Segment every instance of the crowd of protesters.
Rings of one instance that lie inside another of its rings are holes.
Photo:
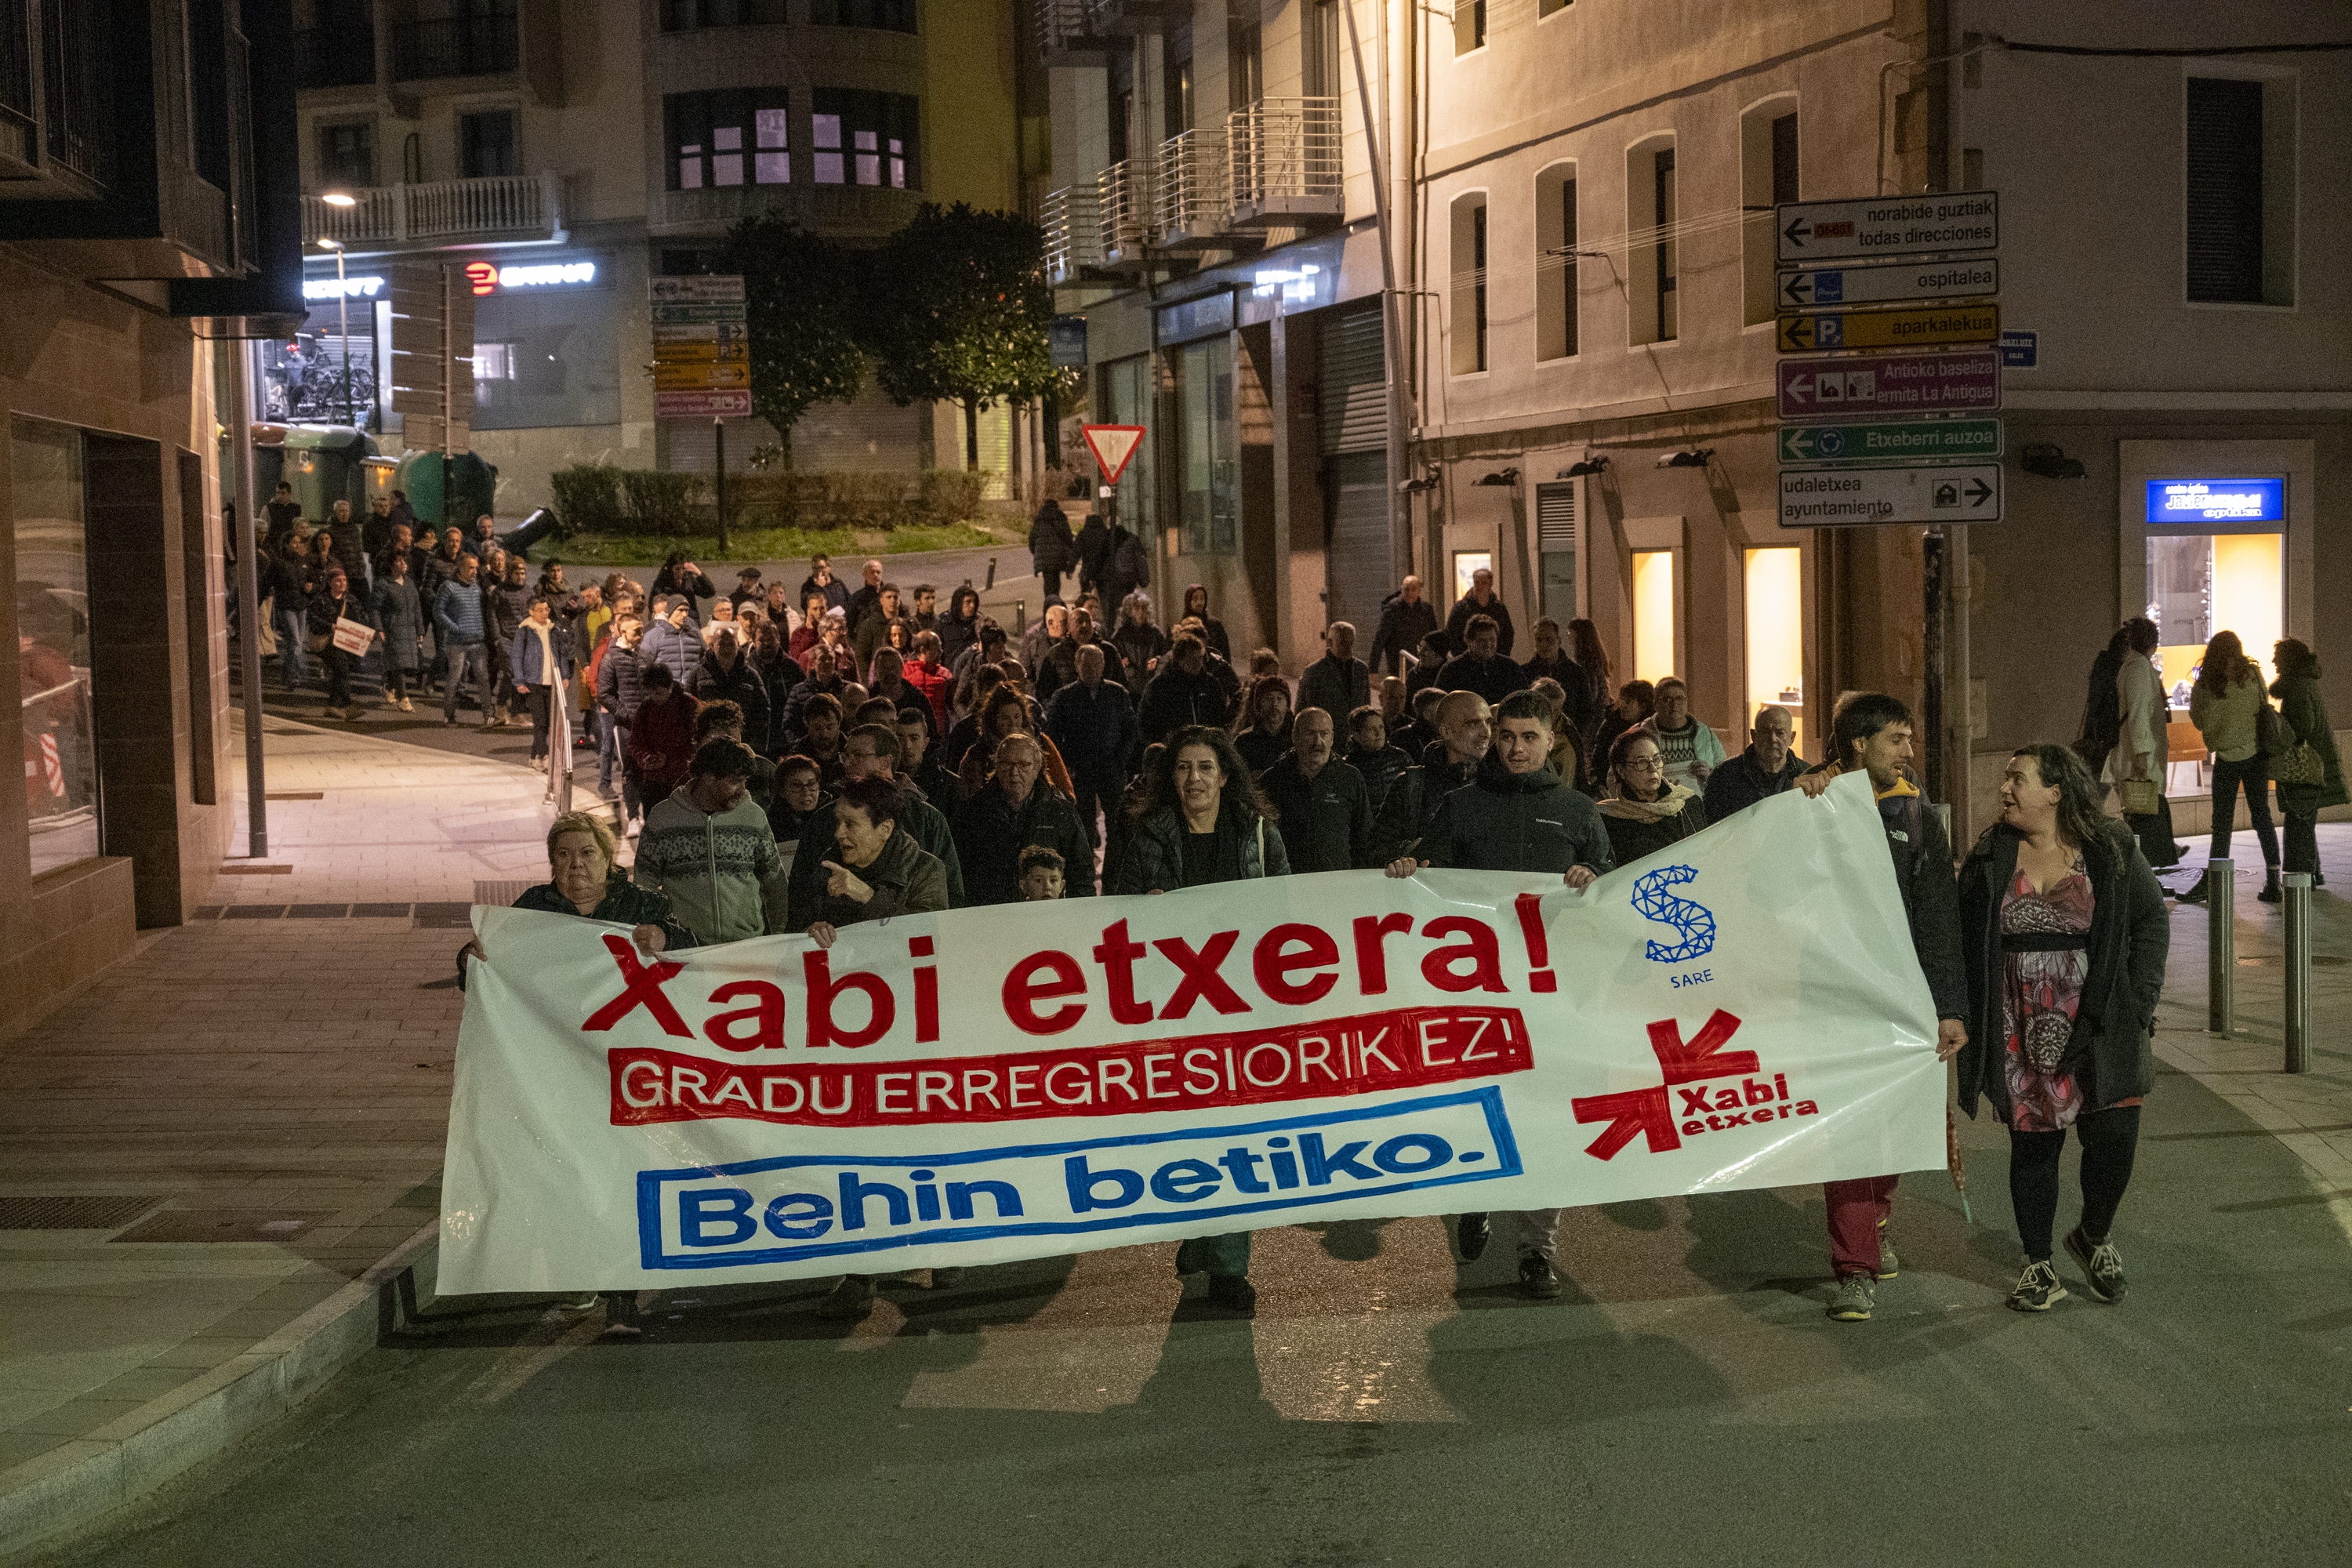
[[[1072,588],[1031,626],[1008,629],[982,612],[973,589],[896,584],[875,559],[853,590],[821,555],[793,594],[747,568],[728,594],[682,555],[643,587],[618,576],[566,594],[559,577],[510,601],[478,582],[521,583],[520,562],[481,562],[456,534],[377,574],[380,635],[417,641],[412,684],[443,669],[453,719],[460,682],[490,666],[483,721],[499,722],[510,685],[542,731],[545,686],[576,679],[604,792],[635,849],[632,903],[582,868],[619,854],[609,830],[593,845],[550,843],[555,879],[532,905],[632,922],[645,945],[799,931],[829,947],[844,928],[899,914],[1071,897],[1147,894],[1323,870],[1452,868],[1554,874],[1579,888],[1784,792],[1819,793],[1845,773],[1868,776],[1964,1107],[1986,1103],[2007,1122],[2024,1267],[2010,1305],[2039,1311],[2067,1294],[2052,1264],[2060,1150],[2071,1127],[2084,1147],[2082,1222],[2063,1239],[2095,1297],[2120,1300],[2125,1274],[2110,1229],[2131,1171],[2140,1100],[2153,1081],[2147,1037],[2166,956],[2165,898],[2130,827],[2103,815],[2105,788],[2074,747],[2027,746],[2010,761],[1999,819],[1960,860],[1912,777],[1910,713],[1892,696],[1856,693],[1840,703],[1822,763],[1796,755],[1792,713],[1763,705],[1738,754],[1729,756],[1678,679],[1617,683],[1592,623],[1538,618],[1516,663],[1514,618],[1484,572],[1442,621],[1417,578],[1403,580],[1360,657],[1356,627],[1338,621],[1295,681],[1269,649],[1236,660],[1201,584],[1165,630],[1098,518],[1078,531],[1042,515],[1032,542]],[[1892,1175],[1828,1185],[1834,1319],[1863,1321],[1898,1263],[1886,1233],[1895,1181]],[[1248,1232],[1186,1241],[1176,1268],[1205,1274],[1214,1306],[1253,1310]],[[1556,1297],[1557,1209],[1514,1216],[1522,1290]],[[2295,731],[2326,735],[2307,656],[2280,665]],[[871,1310],[877,1280],[846,1277],[821,1310],[852,1320]],[[1486,1248],[1489,1216],[1462,1215],[1454,1239],[1465,1259]],[[2229,687],[2211,700],[2221,726],[2242,673],[2216,661]],[[2343,794],[2331,744],[2316,802]]]

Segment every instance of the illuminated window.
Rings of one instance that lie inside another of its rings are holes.
[[[2270,660],[2273,644],[2284,635],[2284,534],[2273,532],[2200,534],[2156,533],[2149,534],[2149,616],[2160,628],[2159,668],[2175,707],[2187,707],[2188,690],[2210,637],[2223,630],[2236,631],[2248,656],[2264,668],[2266,680],[2276,676]]]
[[[1675,673],[1675,620],[1676,589],[1674,556],[1671,550],[1636,551],[1633,554],[1633,593],[1634,669],[1633,679],[1655,681]]]
[[[1788,708],[1796,722],[1798,738],[1796,749],[1802,752],[1802,672],[1801,551],[1792,545],[1744,551],[1747,691],[1746,721],[1752,726],[1757,710],[1770,704]]]
[[[668,189],[682,190],[790,183],[788,92],[782,87],[713,90],[668,95],[663,101],[670,156]]]
[[[815,92],[811,141],[815,150],[814,177],[817,184],[920,188],[917,154],[919,100],[911,96],[853,89],[818,89]]]

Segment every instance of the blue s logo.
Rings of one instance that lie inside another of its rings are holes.
[[[1675,896],[1668,889],[1695,881],[1698,872],[1689,866],[1671,866],[1645,874],[1635,883],[1632,905],[1648,920],[1674,928],[1681,939],[1672,944],[1651,940],[1646,945],[1646,956],[1654,963],[1680,963],[1711,952],[1716,938],[1716,921],[1710,910],[1699,904]]]

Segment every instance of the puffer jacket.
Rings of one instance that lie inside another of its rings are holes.
[[[1564,873],[1577,864],[1605,873],[1617,864],[1606,826],[1593,801],[1563,784],[1548,766],[1514,775],[1492,752],[1482,762],[1472,783],[1448,793],[1440,803],[1414,855],[1436,867],[1460,869]]]
[[[739,653],[730,670],[721,667],[715,654],[704,653],[688,683],[688,690],[699,701],[732,700],[743,709],[745,719],[742,735],[756,752],[767,750],[772,709],[765,683],[748,656]]]
[[[1115,892],[1125,896],[1183,889],[1183,847],[1188,830],[1181,809],[1167,805],[1136,825],[1123,846]],[[1229,796],[1223,803],[1216,829],[1222,839],[1237,836],[1242,879],[1287,875],[1290,868],[1279,829]]]

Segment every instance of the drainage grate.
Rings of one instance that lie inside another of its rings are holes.
[[[163,1201],[156,1196],[79,1195],[0,1198],[0,1230],[114,1230],[131,1223]]]
[[[351,916],[355,919],[409,918],[413,907],[406,902],[396,903],[357,903],[352,906]]]
[[[185,1243],[278,1242],[293,1240],[331,1215],[331,1211],[289,1212],[275,1210],[207,1210],[167,1209],[132,1228],[110,1239],[117,1243]]]
[[[488,881],[477,880],[474,889],[474,903],[503,907],[510,906],[522,893],[537,884],[530,881]]]
[[[339,919],[346,917],[350,905],[336,903],[332,904],[296,904],[289,907],[287,917],[293,919]]]
[[[415,929],[471,929],[471,904],[460,902],[420,902],[415,906]]]
[[[223,918],[232,920],[268,920],[281,918],[286,906],[280,905],[236,905],[226,908]]]

